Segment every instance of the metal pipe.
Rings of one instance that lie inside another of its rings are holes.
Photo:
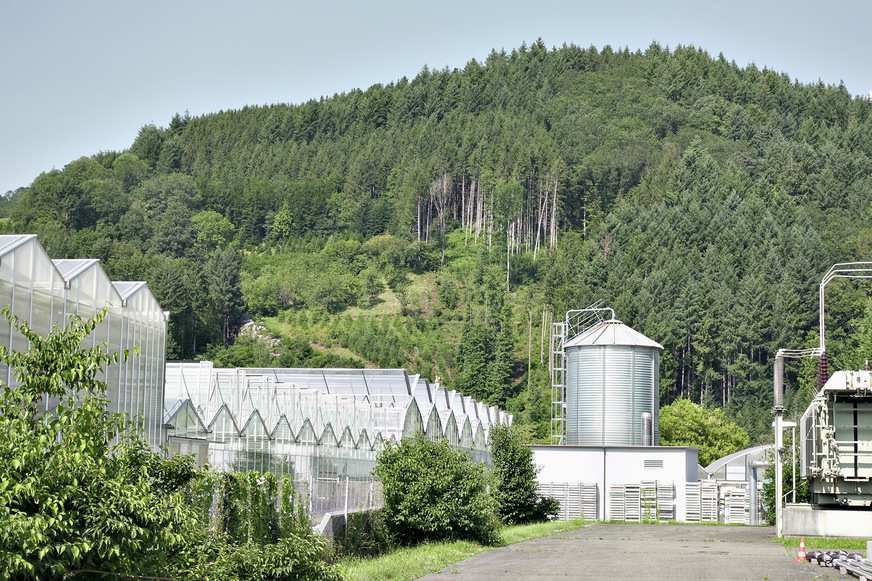
[[[776,356],[774,364],[774,409],[783,411],[783,393],[784,357],[780,351]]]
[[[775,409],[775,474],[776,488],[775,501],[776,523],[776,538],[783,538],[783,500],[782,496],[783,492],[782,463],[783,446],[782,433],[782,409]]]
[[[753,526],[758,524],[759,516],[757,508],[758,504],[757,495],[757,467],[749,464],[749,524]]]
[[[641,416],[642,434],[641,442],[643,446],[652,446],[653,438],[653,416],[651,412],[642,412]]]
[[[822,353],[822,349],[809,348],[811,349],[796,350],[782,349],[777,351],[773,368],[774,404],[773,411],[775,415],[774,429],[775,433],[775,476],[776,492],[775,497],[776,531],[777,538],[782,538],[782,520],[783,488],[782,459],[784,451],[783,440],[783,388],[784,358],[802,358],[818,356]],[[794,489],[796,484],[794,476]]]
[[[792,481],[793,485],[792,494],[792,501],[795,505],[796,501],[796,490],[798,486],[796,476],[796,446],[795,435],[796,423],[792,422],[795,424],[791,427],[791,432],[792,458]]]
[[[872,262],[852,262],[850,263],[838,263],[833,265],[824,276],[819,287],[819,348],[821,352],[825,352],[825,317],[824,313],[825,297],[825,286],[835,278],[851,278],[868,279],[872,278]]]
[[[758,478],[757,469],[772,466],[770,462],[755,461],[748,464],[749,472],[749,525],[755,525],[759,524],[759,514],[758,505],[759,505],[757,488]]]

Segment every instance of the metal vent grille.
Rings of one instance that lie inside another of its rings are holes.
[[[661,470],[665,467],[662,459],[644,459],[644,469],[649,470]]]

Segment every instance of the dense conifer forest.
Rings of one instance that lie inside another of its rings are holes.
[[[31,186],[0,202],[2,232],[36,233],[52,257],[98,257],[114,280],[146,280],[164,308],[171,312],[169,358],[210,358],[220,365],[405,367],[513,412],[526,439],[548,438],[550,391],[547,363],[547,323],[602,298],[629,325],[664,345],[660,387],[663,406],[679,398],[723,409],[758,442],[770,438],[772,360],[777,349],[817,346],[817,285],[831,263],[872,258],[872,104],[839,87],[793,82],[788,74],[735,63],[693,47],[666,48],[653,43],[645,52],[568,45],[550,50],[539,41],[468,63],[463,70],[422,70],[417,76],[298,104],[255,106],[194,117],[177,113],[165,127],[144,126],[124,152],[99,152],[38,176]],[[872,284],[839,280],[828,287],[828,351],[832,369],[859,368],[872,356]],[[802,411],[814,390],[814,361],[788,365],[788,417]]]

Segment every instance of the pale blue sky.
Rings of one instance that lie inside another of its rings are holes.
[[[795,1],[613,0],[539,0],[535,2],[375,0],[327,0],[308,2],[257,0],[151,0],[143,2],[93,0],[4,2],[0,7],[0,193],[29,184],[40,172],[62,167],[79,156],[128,148],[143,124],[167,125],[174,113],[188,110],[193,115],[279,102],[294,103],[416,75],[426,63],[430,68],[463,67],[472,57],[481,60],[493,49],[512,49],[541,37],[548,48],[568,43],[644,50],[654,39],[664,46],[693,45],[746,66],[750,61],[804,82],[844,83],[851,93],[866,95],[872,88],[871,2],[864,0]]]

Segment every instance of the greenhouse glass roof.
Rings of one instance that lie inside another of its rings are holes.
[[[269,438],[274,438],[283,425],[291,430],[294,440],[300,441],[302,430],[311,428],[319,442],[351,438],[354,446],[373,446],[377,442],[399,439],[423,430],[431,439],[447,437],[452,444],[463,447],[472,441],[477,446],[485,442],[491,425],[499,423],[511,424],[511,416],[498,409],[428,381],[403,369],[333,369],[215,368],[210,361],[198,362],[168,362],[166,366],[165,421],[173,436],[184,432],[188,438],[201,426],[195,437],[210,441],[226,438],[228,428],[234,437],[243,438],[249,435],[250,426],[263,425]],[[217,420],[223,427],[219,434],[212,428]],[[190,416],[191,410],[198,417],[195,423]]]

